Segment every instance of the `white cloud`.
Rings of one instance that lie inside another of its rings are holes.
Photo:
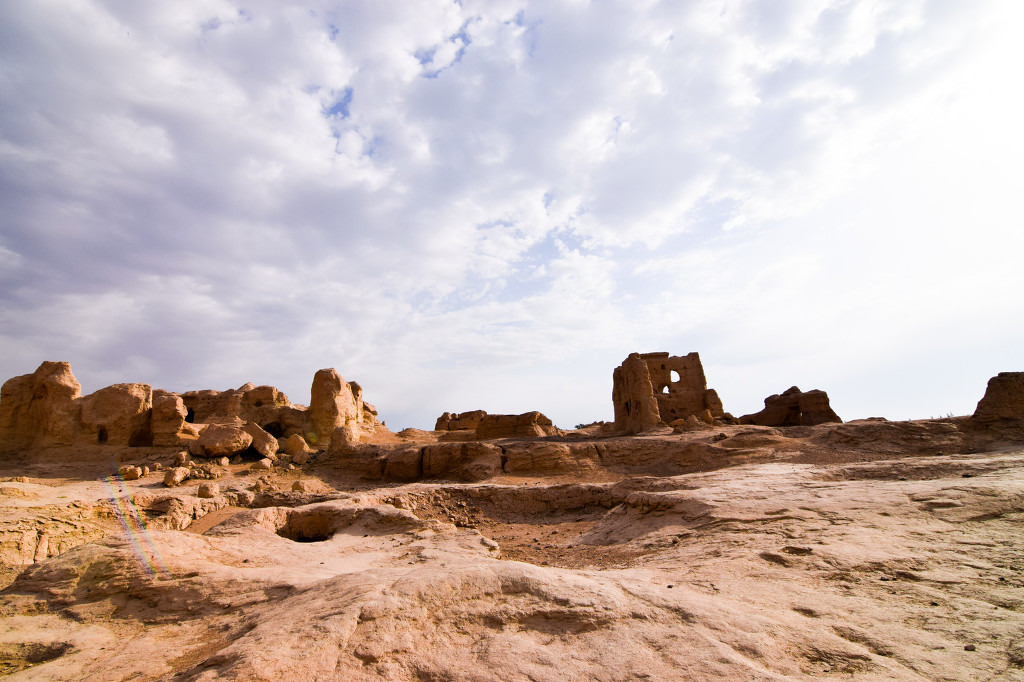
[[[632,350],[700,351],[728,408],[744,412],[795,381],[834,381],[833,397],[857,416],[873,411],[871,381],[928,345],[987,359],[959,369],[957,391],[974,372],[977,385],[1014,358],[1005,339],[1021,338],[1020,274],[1010,255],[1021,251],[1016,204],[1022,106],[1012,70],[1022,57],[1013,29],[1022,17],[1015,3],[841,0],[832,2],[536,3],[528,0],[279,4],[219,1],[146,4],[7,2],[0,10],[0,202],[0,314],[4,331],[0,375],[24,374],[44,359],[70,358],[84,383],[142,379],[174,389],[270,382],[305,401],[312,372],[329,364],[361,382],[392,426],[428,426],[440,411],[497,405],[545,408],[563,425],[609,416],[610,368]],[[907,393],[905,417],[931,408],[926,395]],[[962,329],[988,323],[995,338],[973,338]]]

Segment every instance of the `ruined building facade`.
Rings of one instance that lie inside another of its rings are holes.
[[[68,362],[43,362],[34,373],[11,378],[0,387],[0,451],[42,447],[92,444],[128,446],[191,446],[208,425],[251,425],[278,439],[298,435],[313,446],[326,447],[335,428],[350,428],[356,436],[384,428],[373,405],[364,401],[361,387],[356,382],[347,382],[333,369],[322,369],[313,376],[310,407],[291,403],[286,395],[272,386],[248,384],[225,391],[203,390],[177,394],[139,383],[116,384],[84,396]]]
[[[727,415],[716,391],[708,388],[699,353],[693,352],[685,356],[671,356],[668,352],[631,353],[613,373],[613,399],[616,430],[626,434],[634,434],[693,415],[704,415],[719,419]]]

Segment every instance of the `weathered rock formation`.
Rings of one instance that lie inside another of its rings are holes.
[[[801,392],[799,388],[794,386],[786,390],[780,395],[772,395],[765,399],[765,407],[762,411],[740,417],[740,423],[768,426],[811,426],[826,423],[842,423],[842,419],[831,409],[827,394],[820,390]]]
[[[313,432],[316,436],[316,442],[327,441],[334,429],[359,420],[362,412],[362,391],[358,384],[346,383],[334,369],[322,369],[315,374],[311,390],[311,401],[308,413]]]
[[[307,410],[304,406],[292,404],[286,395],[272,386],[259,386],[249,383],[237,389],[222,391],[207,390],[187,392],[181,395],[186,411],[186,421],[197,423],[237,424],[252,421],[277,437],[298,433],[304,433],[308,426]]]
[[[698,353],[692,352],[685,356],[671,356],[666,352],[644,354],[632,353],[613,373],[613,398],[616,431],[628,434],[642,433],[666,422],[671,422],[709,411],[713,418],[723,418],[727,416],[717,392],[708,388],[702,365]]]
[[[191,444],[189,450],[193,455],[205,457],[214,457],[231,456],[245,452],[253,442],[253,436],[240,426],[217,424],[210,424],[201,432],[198,439]]]
[[[269,459],[273,461],[277,459],[276,454],[280,448],[278,440],[254,422],[250,421],[243,427],[244,431],[252,437],[251,448],[257,452],[261,457]]]
[[[424,478],[443,478],[448,477],[470,481],[484,480],[501,472],[501,449],[493,445],[482,443],[446,443],[428,446],[422,449],[421,471]]]
[[[613,399],[616,430],[628,434],[637,434],[655,427],[661,422],[657,399],[655,398],[648,365],[638,353],[631,353],[613,373]]]
[[[476,429],[477,439],[488,439],[522,437],[539,437],[555,435],[559,432],[549,418],[536,410],[518,415],[485,415],[481,420]]]
[[[710,411],[706,410],[699,418],[697,415],[691,415],[684,419],[674,420],[669,424],[673,429],[675,433],[681,433],[699,430],[705,430],[713,428],[714,421],[710,414]]]
[[[539,411],[533,411],[517,415],[507,415],[489,414],[483,409],[456,414],[445,412],[436,421],[435,430],[461,437],[455,440],[488,439],[523,437],[541,437],[555,435],[560,433],[551,420]]]
[[[79,439],[87,443],[139,446],[153,445],[153,437],[151,429],[152,391],[150,385],[135,383],[122,383],[104,388],[82,398],[80,425],[78,432]]]
[[[478,481],[487,479],[502,472],[504,449],[494,444],[477,442],[451,442],[426,445],[401,445],[351,444],[339,439],[332,438],[325,463],[338,473],[357,481],[372,481],[411,482],[427,479],[442,479],[462,481]]]
[[[150,430],[152,434],[152,444],[159,447],[174,446],[178,445],[197,436],[199,431],[191,424],[185,421],[188,414],[181,396],[157,389],[153,391],[151,420],[150,421]]]
[[[470,412],[456,413],[445,412],[437,419],[434,430],[437,431],[460,431],[462,430],[475,431],[483,418],[488,414],[483,410],[468,411]]]
[[[0,447],[11,449],[57,445],[71,445],[75,439],[80,412],[81,386],[72,374],[69,362],[44,362],[34,373],[11,378],[0,389]]]
[[[306,441],[299,434],[293,434],[284,441],[282,448],[296,463],[302,463],[308,456],[311,451]]]
[[[1003,420],[1024,420],[1024,372],[1002,372],[989,380],[984,396],[979,402],[972,418],[978,422],[987,423],[997,422]]]
[[[338,427],[349,426],[356,437],[382,428],[375,408],[362,400],[362,390],[357,384],[343,381],[334,369],[319,370],[313,381],[311,408],[293,404],[276,387],[248,384],[230,391],[191,391],[180,395],[138,383],[115,384],[83,397],[68,362],[44,362],[34,373],[13,378],[4,383],[0,395],[0,450],[15,451],[29,448],[81,444],[133,446],[190,446],[193,453],[211,457],[238,451],[236,441],[249,439],[242,450],[253,446],[261,456],[272,458],[278,449],[277,439],[298,434],[315,445],[318,440],[325,448],[332,432]],[[209,429],[207,425],[229,428],[238,438],[226,438],[222,429]]]

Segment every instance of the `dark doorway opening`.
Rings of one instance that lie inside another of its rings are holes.
[[[153,436],[151,431],[148,427],[134,430],[129,437],[129,447],[148,447],[153,445]]]

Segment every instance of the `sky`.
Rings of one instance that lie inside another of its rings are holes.
[[[612,371],[630,352],[700,353],[708,381],[735,416],[760,410],[765,397],[796,386],[826,390],[840,417],[924,418],[971,413],[995,373],[1024,370],[1024,160],[1023,3],[1013,0],[330,0],[303,2],[204,0],[5,0],[0,9],[0,380],[31,372],[44,360],[68,360],[86,393],[119,382],[142,382],[173,391],[270,383],[305,405],[314,371],[329,366],[360,386],[390,428],[430,428],[442,411],[543,412],[562,428],[612,418]]]

